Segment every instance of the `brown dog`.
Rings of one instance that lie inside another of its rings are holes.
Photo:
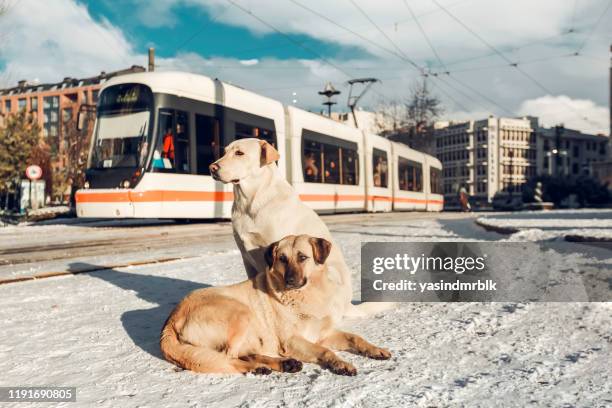
[[[302,370],[302,362],[317,363],[337,374],[356,375],[356,368],[340,358],[329,349],[344,350],[376,359],[388,359],[391,355],[387,350],[375,346],[356,335],[336,330],[332,319],[333,307],[328,300],[337,286],[326,277],[325,261],[331,250],[331,243],[324,239],[302,235],[286,237],[270,246],[266,252],[267,269],[249,280],[231,286],[201,289],[191,293],[174,309],[162,330],[160,344],[163,355],[169,361],[183,368],[204,373],[253,373],[266,374],[272,371],[295,372]]]

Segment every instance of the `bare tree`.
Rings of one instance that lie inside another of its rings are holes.
[[[382,101],[376,109],[374,126],[377,133],[382,135],[386,135],[396,133],[407,126],[408,124],[405,104],[397,100]]]
[[[85,124],[83,130],[77,130],[74,122],[71,118],[65,122],[63,126],[63,144],[55,159],[60,161],[63,165],[60,170],[56,172],[54,182],[53,195],[64,201],[65,194],[70,193],[70,203],[74,205],[74,194],[76,190],[83,187],[85,180],[85,172],[89,150],[90,138],[93,131],[94,117],[93,113],[86,112]]]
[[[443,112],[440,100],[434,95],[430,91],[427,85],[427,79],[425,76],[422,81],[414,83],[411,87],[410,96],[406,104],[408,119],[418,131],[420,127],[425,127],[433,124],[433,123]]]
[[[408,97],[402,102],[394,100],[381,104],[376,112],[376,124],[380,134],[391,139],[407,144],[413,148],[427,152],[432,152],[433,146],[431,131],[434,122],[443,112],[440,100],[430,92],[427,82],[427,77],[412,84],[410,88]]]

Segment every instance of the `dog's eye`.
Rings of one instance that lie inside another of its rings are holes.
[[[301,263],[307,260],[308,258],[308,257],[304,255],[300,255],[298,258],[298,261]]]
[[[244,155],[244,152],[240,151],[236,151],[235,154],[236,156],[240,156]]]
[[[279,258],[279,260],[283,263],[287,263],[288,261],[287,257],[285,256],[287,255],[281,254]]]

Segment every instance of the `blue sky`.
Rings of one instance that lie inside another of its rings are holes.
[[[243,27],[238,27],[215,21],[206,10],[199,6],[187,4],[177,4],[170,9],[172,26],[153,26],[144,22],[125,10],[139,5],[129,0],[121,2],[113,1],[87,0],[81,2],[86,5],[94,18],[98,20],[107,19],[112,23],[120,27],[137,49],[144,49],[153,44],[159,57],[173,57],[178,51],[198,53],[203,56],[218,57],[231,57],[243,59],[270,57],[282,59],[295,58],[312,58],[313,54],[297,46],[281,34],[271,33],[257,35]],[[318,40],[307,35],[289,34],[295,41],[299,41],[323,56],[341,58],[347,57],[364,56],[369,54],[359,47],[343,46],[336,43]]]
[[[441,120],[482,119],[490,114],[510,116],[537,115],[546,126],[560,123],[592,133],[609,131],[608,89],[609,48],[612,37],[612,0],[278,0],[8,0],[12,5],[0,21],[0,86],[9,86],[22,79],[34,82],[54,82],[67,76],[85,77],[128,67],[134,64],[146,66],[148,46],[156,47],[156,69],[187,71],[219,78],[289,104],[312,110],[320,110],[321,99],[317,92],[330,80],[341,92],[336,109],[346,111],[347,79],[359,77],[375,77],[381,80],[360,102],[362,108],[374,110],[385,104],[404,102],[416,80],[423,80],[422,72],[450,71],[449,75],[427,78],[431,89],[442,101],[445,112]]]

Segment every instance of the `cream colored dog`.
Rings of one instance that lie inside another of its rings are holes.
[[[333,297],[337,287],[329,281],[325,263],[332,246],[328,240],[301,235],[286,237],[269,247],[265,256],[267,264],[263,271],[247,281],[230,286],[196,290],[187,296],[172,312],[162,331],[160,344],[163,355],[169,361],[183,368],[204,373],[248,373],[267,374],[271,371],[296,372],[302,369],[302,361],[317,363],[337,374],[356,375],[355,367],[337,356],[330,349],[345,350],[376,359],[388,359],[391,355],[387,350],[374,346],[358,336],[335,329],[332,317],[335,307],[327,300]]]
[[[352,294],[351,273],[338,246],[334,243],[328,228],[318,215],[301,201],[298,195],[278,169],[275,163],[279,158],[279,154],[273,146],[262,140],[251,138],[234,141],[226,147],[224,156],[210,165],[211,175],[218,181],[234,184],[234,201],[232,211],[232,221],[234,236],[243,258],[248,277],[252,277],[265,268],[264,251],[267,246],[288,235],[306,234],[324,238],[332,243],[332,249],[327,262],[330,276],[337,286],[337,290],[331,294],[330,302],[335,312],[333,318],[337,320],[344,316],[365,316],[369,313],[390,308],[388,304],[369,304],[370,309],[356,308],[351,304]]]

